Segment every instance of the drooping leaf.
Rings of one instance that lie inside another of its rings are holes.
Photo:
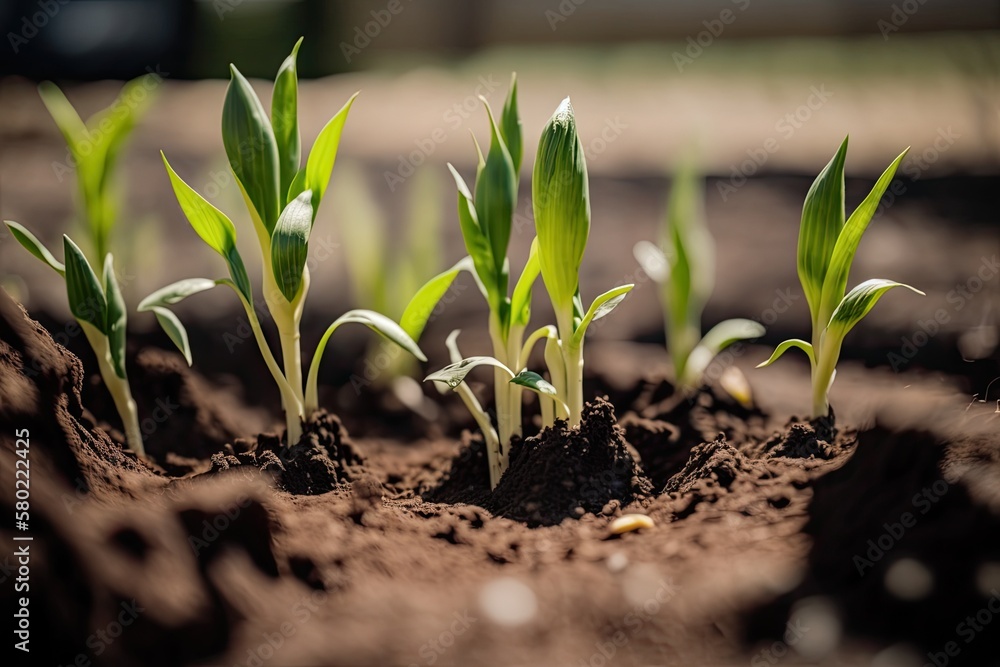
[[[137,310],[141,312],[150,310],[154,307],[173,305],[192,295],[212,288],[218,285],[218,281],[201,278],[191,278],[182,280],[162,288],[150,294],[139,303]]]
[[[683,371],[684,377],[679,378],[680,382],[690,387],[701,381],[702,376],[714,358],[722,351],[731,345],[739,341],[760,338],[765,332],[765,328],[756,321],[745,319],[730,319],[719,323],[710,330],[693,349]]]
[[[273,274],[278,288],[289,302],[293,301],[297,296],[303,280],[303,275],[308,255],[308,243],[313,217],[311,191],[306,190],[288,204],[276,222],[271,240],[271,262]]]
[[[259,99],[250,84],[235,66],[231,65],[231,77],[223,107],[222,126],[223,143],[232,169],[263,225],[270,235],[281,209],[279,191],[279,163],[278,150],[273,129]]]
[[[827,323],[819,321],[823,287],[837,240],[845,223],[844,184],[844,169],[849,138],[845,138],[837,152],[817,177],[807,193],[802,212],[797,251],[797,266],[799,278],[806,296],[814,326],[821,328]]]
[[[532,196],[535,222],[538,239],[541,272],[546,288],[557,311],[571,308],[572,300],[578,289],[579,273],[590,230],[590,210],[589,187],[585,154],[577,132],[575,117],[568,97],[559,106],[543,131],[539,144],[532,179]]]
[[[183,355],[189,367],[192,365],[192,355],[189,342],[188,335],[185,328],[177,316],[169,309],[159,306],[152,306],[148,309],[154,313],[160,326]]]
[[[893,281],[881,279],[871,279],[859,284],[848,293],[837,307],[832,316],[826,335],[836,336],[842,339],[852,328],[866,316],[882,296],[889,290],[896,287],[903,287],[923,296],[925,293],[911,286]]]
[[[453,363],[427,376],[424,381],[442,382],[453,388],[458,387],[475,367],[487,365],[506,371],[512,378],[516,375],[504,364],[495,358],[487,356],[476,356],[463,359],[457,363]]]
[[[448,291],[456,278],[462,270],[473,272],[475,268],[470,257],[465,257],[448,270],[441,273],[431,279],[421,287],[409,302],[400,320],[400,326],[413,340],[418,341],[441,299]]]
[[[756,368],[760,368],[768,366],[773,363],[789,349],[795,347],[803,350],[807,355],[812,363],[815,364],[815,358],[813,346],[809,343],[800,339],[789,339],[779,344],[768,360],[757,365]]]
[[[122,379],[126,378],[125,360],[126,344],[127,310],[114,272],[113,257],[109,252],[105,260],[103,274],[104,290],[107,304],[106,321],[106,330],[109,343],[109,348],[115,373]]]
[[[525,387],[540,394],[548,396],[558,396],[557,391],[555,387],[536,372],[525,370],[519,373],[510,380],[510,383]]]
[[[574,338],[577,343],[583,340],[587,329],[592,322],[608,315],[624,300],[628,293],[634,288],[634,284],[626,284],[612,289],[598,296],[593,302],[574,333]]]
[[[495,274],[500,277],[503,273],[511,231],[511,223],[517,197],[517,180],[510,154],[502,139],[489,105],[483,100],[489,119],[491,131],[491,143],[484,167],[475,184],[475,197],[474,202],[479,224],[484,232],[490,245]],[[506,284],[501,284],[498,289],[506,293]]]
[[[844,297],[848,278],[853,261],[862,237],[876,210],[883,195],[890,184],[900,163],[906,157],[909,147],[896,158],[882,174],[869,194],[849,217],[843,227],[834,247],[827,274],[823,283],[821,307],[821,319],[825,319],[838,305]]]
[[[502,138],[507,147],[511,157],[515,173],[519,173],[521,165],[523,152],[522,124],[518,113],[517,90],[517,82],[516,73],[512,74],[510,87],[501,116],[500,129]]]
[[[355,93],[326,125],[321,131],[311,148],[307,161],[304,187],[312,191],[312,203],[314,220],[319,206],[330,180],[345,123],[353,103],[359,94]]]
[[[236,234],[234,225],[226,215],[207,201],[176,174],[161,151],[162,157],[173,187],[175,195],[191,226],[206,243],[226,260],[232,279],[248,302],[253,302],[249,281],[244,264],[236,246]]]
[[[650,278],[657,283],[665,283],[669,278],[669,264],[662,250],[656,244],[644,240],[637,242],[633,248],[633,255],[640,266]]]
[[[107,323],[108,307],[101,283],[78,246],[68,236],[63,235],[66,266],[65,276],[70,309],[75,318],[91,324],[103,334],[108,336]]]
[[[65,266],[57,260],[45,246],[30,232],[24,227],[16,222],[7,220],[5,223],[16,240],[33,255],[44,262],[50,267],[61,275],[65,276]]]
[[[278,192],[282,198],[281,204],[287,204],[292,199],[284,200],[298,171],[301,158],[301,142],[297,117],[298,80],[297,75],[297,54],[304,38],[300,38],[295,44],[291,53],[283,62],[276,76],[272,93],[271,122],[278,151],[279,173],[279,187]]]

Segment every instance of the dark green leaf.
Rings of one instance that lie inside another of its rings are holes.
[[[106,331],[109,343],[109,348],[115,373],[122,379],[126,378],[125,360],[126,344],[126,330],[127,322],[126,307],[114,272],[113,257],[109,252],[104,265],[104,290],[107,304],[106,323]]]
[[[44,262],[61,275],[65,275],[65,268],[63,264],[57,261],[47,248],[32,234],[24,227],[18,223],[11,221],[4,221],[16,240],[33,255]]]
[[[517,179],[510,154],[501,137],[489,106],[484,100],[491,127],[491,144],[484,168],[475,185],[475,195],[474,204],[479,224],[489,241],[495,274],[500,277],[503,273],[511,231],[511,223],[517,197]],[[506,284],[499,286],[500,291],[506,292]]]
[[[271,117],[273,130],[278,151],[279,167],[279,193],[282,197],[286,196],[293,180],[298,171],[301,158],[301,143],[297,118],[297,54],[303,40],[301,37],[295,44],[291,53],[283,62],[275,79],[272,95]]]
[[[91,324],[103,334],[108,336],[107,323],[108,307],[101,283],[78,246],[68,236],[63,235],[66,266],[65,276],[70,309],[75,318]]]
[[[271,241],[271,262],[274,278],[281,292],[290,303],[295,299],[301,286],[308,253],[308,242],[313,218],[312,201],[312,191],[306,190],[286,206],[276,223]]]

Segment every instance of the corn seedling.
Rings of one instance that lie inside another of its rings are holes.
[[[63,236],[65,264],[59,262],[45,246],[23,226],[13,221],[5,221],[12,234],[22,246],[64,278],[71,312],[79,325],[96,356],[102,378],[112,397],[122,422],[128,446],[137,454],[145,455],[135,400],[132,396],[125,366],[126,307],[115,275],[112,254],[105,257],[101,279],[97,276],[81,250],[68,236]]]
[[[579,287],[579,274],[590,231],[591,215],[587,167],[583,147],[577,132],[574,111],[567,97],[558,107],[544,129],[539,143],[532,179],[533,208],[536,228],[540,271],[556,317],[557,334],[546,339],[545,358],[558,401],[543,400],[543,422],[550,426],[555,417],[567,419],[570,426],[577,426],[580,422],[583,405],[583,345],[585,333],[592,322],[610,313],[635,285],[629,284],[617,287],[602,294],[584,312]]]
[[[522,433],[522,391],[526,388],[542,394],[554,392],[554,388],[537,374],[524,370],[533,344],[551,334],[550,327],[544,327],[524,338],[530,318],[531,289],[539,274],[538,245],[533,243],[526,263],[510,294],[510,262],[507,254],[518,191],[518,176],[523,150],[521,122],[518,114],[516,77],[512,77],[511,86],[498,124],[485,98],[481,98],[487,111],[491,135],[489,152],[484,159],[477,143],[478,162],[474,189],[470,189],[456,169],[449,164],[458,192],[458,210],[460,225],[468,255],[450,269],[432,279],[417,292],[401,318],[401,325],[414,338],[419,336],[431,312],[461,270],[471,271],[489,307],[489,329],[494,356],[462,358],[457,347],[457,331],[448,338],[448,345],[453,363],[426,378],[458,391],[483,431],[490,463],[491,482],[495,486],[507,465],[510,439]],[[462,381],[469,372],[479,366],[493,366],[497,425],[494,431],[489,417]]]
[[[298,90],[296,60],[301,38],[279,69],[273,88],[270,119],[249,83],[234,65],[223,108],[222,135],[230,166],[243,195],[262,254],[263,296],[279,332],[283,369],[278,364],[262,332],[245,266],[236,246],[236,231],[232,221],[180,178],[163,155],[163,160],[181,209],[198,235],[227,262],[230,277],[215,280],[196,278],[181,281],[161,289],[144,299],[138,310],[153,312],[170,338],[192,363],[187,333],[175,314],[167,308],[187,297],[221,284],[232,288],[241,301],[262,356],[279,389],[286,418],[288,447],[299,442],[303,423],[318,410],[318,370],[329,338],[341,324],[362,323],[424,361],[423,353],[401,327],[389,318],[371,310],[350,310],[330,324],[314,353],[304,385],[300,344],[300,322],[311,279],[306,264],[310,234],[333,169],[343,127],[356,96],[352,96],[320,132],[302,167],[300,136],[297,117]]]
[[[119,195],[115,178],[115,166],[125,142],[147,106],[151,96],[147,94],[149,83],[157,75],[147,74],[126,84],[113,104],[95,114],[84,122],[59,88],[51,82],[43,82],[39,87],[40,96],[63,136],[76,172],[83,222],[88,233],[91,257],[99,261],[106,257],[119,211]]]
[[[847,333],[867,315],[884,293],[895,287],[904,287],[919,294],[924,293],[908,285],[884,279],[871,279],[861,283],[845,294],[850,269],[861,239],[897,169],[909,149],[904,150],[882,174],[869,194],[845,221],[844,170],[848,141],[846,137],[838,151],[815,180],[806,196],[802,214],[797,251],[797,270],[808,304],[812,321],[812,342],[795,339],[782,341],[768,360],[757,366],[762,367],[772,363],[791,347],[798,347],[807,354],[811,365],[812,395],[812,414],[814,418],[826,417],[830,413],[828,394],[835,377],[842,343]]]
[[[759,323],[746,319],[733,319],[720,322],[702,338],[701,319],[705,305],[714,288],[714,243],[705,222],[703,180],[690,164],[686,164],[675,174],[659,245],[642,240],[633,248],[634,256],[648,276],[659,285],[664,314],[668,351],[673,363],[676,382],[681,391],[689,393],[696,389],[710,363],[724,349],[737,341],[760,337],[765,331]]]

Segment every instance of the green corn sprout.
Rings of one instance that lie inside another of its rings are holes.
[[[75,167],[81,202],[82,217],[89,236],[91,256],[97,259],[105,258],[110,248],[110,238],[118,216],[119,198],[114,176],[117,160],[126,141],[151,99],[149,83],[158,77],[154,74],[147,74],[126,84],[113,104],[95,114],[85,124],[59,88],[51,82],[43,82],[39,87],[40,96],[63,136]]]
[[[543,131],[539,144],[532,179],[533,208],[537,235],[539,268],[555,314],[559,334],[546,340],[545,357],[553,385],[562,402],[543,402],[543,422],[551,425],[553,417],[566,418],[570,426],[579,425],[583,404],[583,345],[585,332],[591,323],[611,312],[635,285],[629,284],[617,287],[598,296],[584,313],[579,287],[579,273],[589,234],[591,217],[586,158],[577,131],[574,112],[568,97],[558,107]]]
[[[68,236],[63,236],[65,265],[57,261],[50,251],[22,225],[12,221],[5,221],[12,234],[22,246],[64,278],[71,312],[79,325],[96,356],[102,378],[112,397],[123,424],[128,446],[139,455],[145,454],[136,405],[130,390],[125,363],[126,308],[115,274],[112,254],[105,257],[101,279],[97,276],[81,250]]]
[[[802,214],[797,253],[797,271],[808,303],[812,321],[812,343],[794,338],[779,344],[769,359],[757,367],[763,367],[772,363],[791,347],[799,347],[810,359],[812,384],[812,416],[816,418],[829,416],[828,392],[836,376],[836,367],[844,337],[874,306],[884,293],[895,287],[904,287],[919,294],[924,293],[908,285],[884,279],[872,279],[861,283],[845,294],[850,269],[861,239],[897,169],[910,148],[905,149],[882,174],[869,194],[845,221],[844,170],[848,141],[846,137],[838,151],[815,180],[806,196]]]
[[[681,391],[690,392],[701,383],[704,372],[718,353],[736,341],[761,337],[765,327],[749,319],[733,319],[722,321],[701,337],[701,319],[704,307],[713,290],[714,276],[714,244],[705,222],[703,181],[691,164],[685,164],[675,175],[659,246],[647,241],[640,241],[634,248],[634,256],[648,276],[659,285],[664,314],[668,348],[674,367],[676,381]]]
[[[239,185],[253,223],[262,256],[263,298],[279,332],[283,369],[278,364],[262,332],[245,266],[236,246],[236,230],[231,220],[182,180],[162,156],[177,199],[190,224],[206,244],[222,256],[229,268],[229,279],[186,279],[154,292],[140,303],[139,311],[152,311],[170,338],[191,363],[191,355],[187,335],[178,318],[167,307],[189,296],[222,284],[234,290],[241,301],[262,356],[279,389],[286,418],[288,447],[301,438],[302,424],[318,410],[318,370],[329,338],[342,323],[362,323],[424,361],[423,353],[401,327],[386,316],[367,310],[351,310],[334,321],[327,329],[313,355],[307,378],[303,381],[300,342],[300,322],[311,279],[306,265],[309,238],[318,208],[329,182],[345,121],[356,96],[352,96],[320,132],[302,167],[301,145],[297,117],[297,55],[301,38],[279,69],[274,83],[270,119],[252,88],[235,66],[231,66],[232,76],[224,103],[222,125],[223,141],[235,179]]]

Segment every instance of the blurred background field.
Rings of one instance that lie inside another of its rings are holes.
[[[407,299],[417,282],[463,255],[447,161],[470,175],[476,158],[469,132],[485,142],[488,126],[478,95],[500,107],[513,70],[518,73],[526,155],[512,250],[515,265],[523,262],[531,239],[530,170],[539,131],[563,96],[572,96],[592,178],[593,227],[582,286],[586,299],[628,278],[641,283],[617,313],[594,332],[595,338],[663,340],[657,291],[643,281],[630,249],[637,240],[657,238],[674,163],[686,152],[695,151],[708,177],[707,216],[718,246],[717,286],[704,325],[737,316],[761,319],[768,326],[767,343],[805,334],[808,317],[795,272],[795,246],[802,200],[813,178],[848,133],[848,207],[856,206],[884,167],[907,145],[912,150],[860,249],[850,284],[875,276],[906,281],[928,292],[925,300],[887,297],[848,339],[847,354],[881,366],[912,344],[905,366],[967,374],[970,388],[999,373],[997,324],[1000,313],[1000,208],[1000,4],[985,1],[795,2],[790,0],[461,2],[262,0],[8,2],[0,8],[4,39],[0,85],[0,214],[29,226],[51,247],[73,221],[75,185],[65,146],[35,91],[39,79],[55,79],[84,117],[113,102],[125,78],[155,72],[154,99],[122,158],[123,213],[116,246],[126,297],[132,306],[155,288],[184,277],[222,275],[221,261],[199,242],[174,201],[158,152],[163,149],[179,173],[236,221],[245,258],[256,264],[248,220],[225,158],[218,126],[230,61],[253,78],[266,105],[272,76],[298,36],[302,35],[300,121],[305,147],[354,91],[362,92],[349,117],[330,195],[319,213],[312,243],[312,289],[306,325],[311,335],[364,294],[358,235],[381,238],[389,248],[369,263],[401,265],[407,252],[421,255],[409,277],[394,269],[382,290],[396,302]],[[65,297],[58,279],[7,237],[0,240],[0,280],[34,312],[67,321]],[[194,352],[204,371],[231,365],[222,336],[238,327],[238,306],[227,293],[201,295],[177,308],[184,318],[202,317]],[[450,328],[467,328],[472,353],[486,304],[468,288],[429,329],[427,341],[441,341]],[[412,218],[424,219],[442,243],[419,246],[405,230]],[[132,332],[154,332],[152,317],[132,316]],[[539,283],[537,317],[543,319],[548,307]],[[937,316],[945,322],[931,334],[925,324]]]

